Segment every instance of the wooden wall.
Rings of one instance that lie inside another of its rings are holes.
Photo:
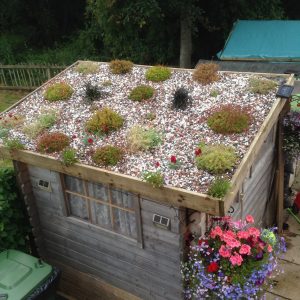
[[[90,274],[99,278],[110,284],[127,291],[143,299],[156,299],[160,300],[175,299],[182,299],[182,293],[180,269],[182,237],[181,232],[183,228],[184,219],[180,221],[182,212],[177,209],[162,205],[146,199],[140,200],[142,221],[143,241],[143,248],[137,242],[78,220],[66,217],[61,183],[59,173],[29,165],[29,172],[38,211],[46,258]],[[170,231],[153,226],[152,217],[155,212],[171,219]],[[40,189],[36,185],[39,179],[51,181],[51,192]]]

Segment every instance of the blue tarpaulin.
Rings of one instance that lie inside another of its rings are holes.
[[[247,60],[280,61],[300,61],[300,21],[270,20],[272,21],[244,20],[240,20],[235,23],[231,32],[227,40],[223,50],[218,53],[219,60]]]

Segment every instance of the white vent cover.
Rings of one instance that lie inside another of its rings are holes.
[[[164,229],[169,229],[170,227],[170,218],[165,217],[161,215],[155,214],[153,214],[153,218],[152,220],[154,225]]]
[[[39,179],[37,183],[37,187],[44,190],[51,192],[51,186],[50,182],[45,180]]]

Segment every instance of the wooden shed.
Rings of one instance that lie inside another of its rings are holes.
[[[13,118],[22,120],[9,127],[8,137],[2,137],[1,153],[12,157],[18,177],[18,182],[26,203],[39,255],[45,260],[62,268],[61,292],[77,299],[183,299],[180,264],[184,257],[186,237],[192,226],[199,228],[199,234],[203,234],[210,216],[231,215],[237,219],[251,213],[259,225],[274,224],[275,218],[280,222],[283,199],[283,165],[282,160],[281,117],[288,108],[288,99],[276,98],[274,90],[266,95],[255,95],[247,90],[247,83],[252,74],[219,72],[220,81],[206,85],[191,82],[193,70],[172,69],[173,85],[167,85],[172,78],[162,82],[152,82],[142,78],[149,67],[135,65],[131,73],[118,75],[110,73],[107,63],[97,63],[98,70],[90,74],[80,73],[76,67],[81,62],[77,62],[20,101],[1,115],[2,127]],[[216,176],[204,171],[199,171],[193,167],[195,142],[193,140],[194,134],[199,143],[199,136],[211,142],[222,141],[235,147],[238,157],[237,164],[223,176],[230,179],[230,188],[222,199],[207,195],[208,186]],[[163,144],[169,142],[168,147],[161,146],[151,152],[126,153],[122,161],[113,167],[98,166],[89,158],[95,147],[117,140],[122,146],[128,130],[136,123],[147,123],[152,128],[165,128]],[[29,138],[24,127],[33,124],[44,109],[60,110],[59,123],[45,130],[56,132],[63,129],[72,141],[71,145],[76,150],[80,161],[69,167],[62,163],[60,153],[39,153],[36,149],[38,136]],[[205,124],[205,119],[197,109],[203,109],[204,116],[211,102],[216,106],[222,102],[252,103],[254,111],[251,128],[245,133],[229,135],[214,135]],[[129,119],[125,123],[124,135],[96,136],[89,137],[80,127],[95,111],[108,104],[121,113],[127,109]],[[124,86],[135,82],[149,84],[156,90],[152,100],[132,103]],[[55,82],[67,82],[75,89],[69,100],[51,102],[45,99],[45,90]],[[188,87],[193,84],[189,91],[192,97],[187,110],[178,112],[166,103],[171,103],[177,87]],[[155,187],[141,179],[140,171],[146,168],[153,170],[160,168],[165,177],[165,184],[161,187]],[[84,85],[88,82],[102,84],[104,94],[91,104],[84,99]],[[289,85],[293,85],[293,76],[272,75],[279,85],[284,81]],[[25,146],[25,150],[14,149],[8,141],[17,139]],[[169,155],[181,161],[177,169],[170,168]],[[168,114],[175,114],[174,124],[168,124]],[[181,150],[183,144],[190,156],[185,158]],[[148,118],[150,112],[156,112],[156,119]],[[218,96],[212,95],[212,90],[220,89]],[[270,79],[270,74],[259,74]],[[130,112],[136,113],[129,118]],[[175,126],[175,132],[169,129]],[[174,148],[169,141],[174,141]]]

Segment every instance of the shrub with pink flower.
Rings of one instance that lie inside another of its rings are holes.
[[[182,264],[182,274],[185,287],[184,295],[186,299],[202,299],[206,298],[213,299],[254,299],[259,294],[263,293],[263,287],[268,286],[268,278],[277,274],[279,270],[277,261],[280,254],[285,251],[285,240],[274,233],[276,228],[262,230],[253,226],[254,221],[253,217],[249,215],[245,221],[232,221],[229,217],[219,218],[213,218],[212,224],[205,237],[200,238],[197,245],[190,245],[190,250],[187,261]]]

